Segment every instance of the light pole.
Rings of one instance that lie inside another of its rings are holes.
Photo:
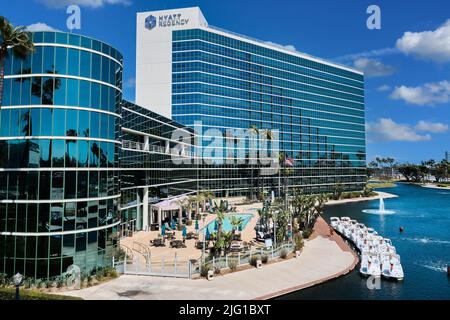
[[[202,220],[203,236],[203,242],[202,255],[201,259],[202,263],[202,267],[203,269],[204,261],[205,250],[206,242],[206,233],[205,222],[206,214],[203,213],[201,216],[202,216]]]
[[[20,273],[17,273],[17,274],[13,276],[13,280],[16,288],[16,297],[15,295],[16,300],[20,300],[20,297],[19,288],[22,281],[23,277]]]

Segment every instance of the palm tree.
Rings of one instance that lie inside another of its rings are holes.
[[[5,61],[8,56],[8,48],[11,49],[13,56],[18,59],[24,59],[30,54],[34,51],[34,46],[30,34],[26,32],[25,27],[21,26],[15,27],[4,17],[0,16],[0,62],[0,107],[1,109],[4,84],[4,73]]]
[[[239,226],[242,224],[243,220],[242,218],[238,218],[237,216],[231,216],[230,219],[230,223],[232,227],[232,235],[234,236],[237,229],[238,231]]]
[[[72,143],[76,143],[76,140],[74,139],[66,139],[67,149],[67,160],[65,161],[69,162],[71,161],[70,154],[70,144]],[[74,129],[68,129],[66,133],[66,136],[69,137],[77,137],[77,131]]]
[[[267,129],[266,128],[263,132],[263,136],[266,140],[271,141],[274,139],[274,135],[272,131],[273,130]],[[264,178],[262,181],[262,191],[264,195]]]

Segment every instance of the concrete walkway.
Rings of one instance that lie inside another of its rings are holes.
[[[101,285],[81,290],[68,292],[63,294],[81,297],[85,299],[127,299],[146,300],[187,299],[198,300],[217,299],[221,300],[258,299],[266,299],[301,289],[327,280],[348,272],[356,265],[357,259],[351,251],[344,250],[334,241],[323,235],[319,235],[306,243],[300,258],[288,260],[264,266],[261,270],[255,268],[216,277],[211,281],[200,279],[196,280],[126,275]]]

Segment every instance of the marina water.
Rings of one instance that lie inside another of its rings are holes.
[[[361,212],[366,209],[379,210],[379,200],[327,206],[324,213],[324,217],[328,223],[331,216],[347,216],[375,229],[381,236],[391,239],[401,257],[401,261],[406,278],[401,282],[380,280],[380,289],[368,290],[366,278],[361,277],[358,271],[359,266],[352,272],[347,275],[313,287],[298,291],[279,298],[282,299],[450,299],[450,280],[447,276],[447,265],[450,265],[450,190],[426,188],[401,183],[396,187],[379,190],[398,195],[398,198],[384,199],[385,210],[393,210],[396,214],[372,214]],[[398,232],[402,225],[404,233]]]

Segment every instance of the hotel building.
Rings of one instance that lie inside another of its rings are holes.
[[[238,128],[276,131],[278,135],[277,145],[286,156],[294,159],[294,165],[287,179],[289,188],[301,188],[306,192],[330,192],[339,184],[346,190],[361,190],[366,182],[364,75],[359,71],[276,45],[233,33],[209,25],[199,8],[191,8],[137,13],[136,83],[136,103],[194,129],[195,122],[201,122],[202,130],[217,129],[225,135],[225,130]],[[202,165],[200,172],[200,188],[213,191],[219,195],[237,195],[248,194],[255,184],[255,174],[249,166],[225,165]],[[258,183],[268,190],[277,190],[278,178],[273,175],[260,176],[257,171]],[[247,160],[250,147],[246,146]]]

